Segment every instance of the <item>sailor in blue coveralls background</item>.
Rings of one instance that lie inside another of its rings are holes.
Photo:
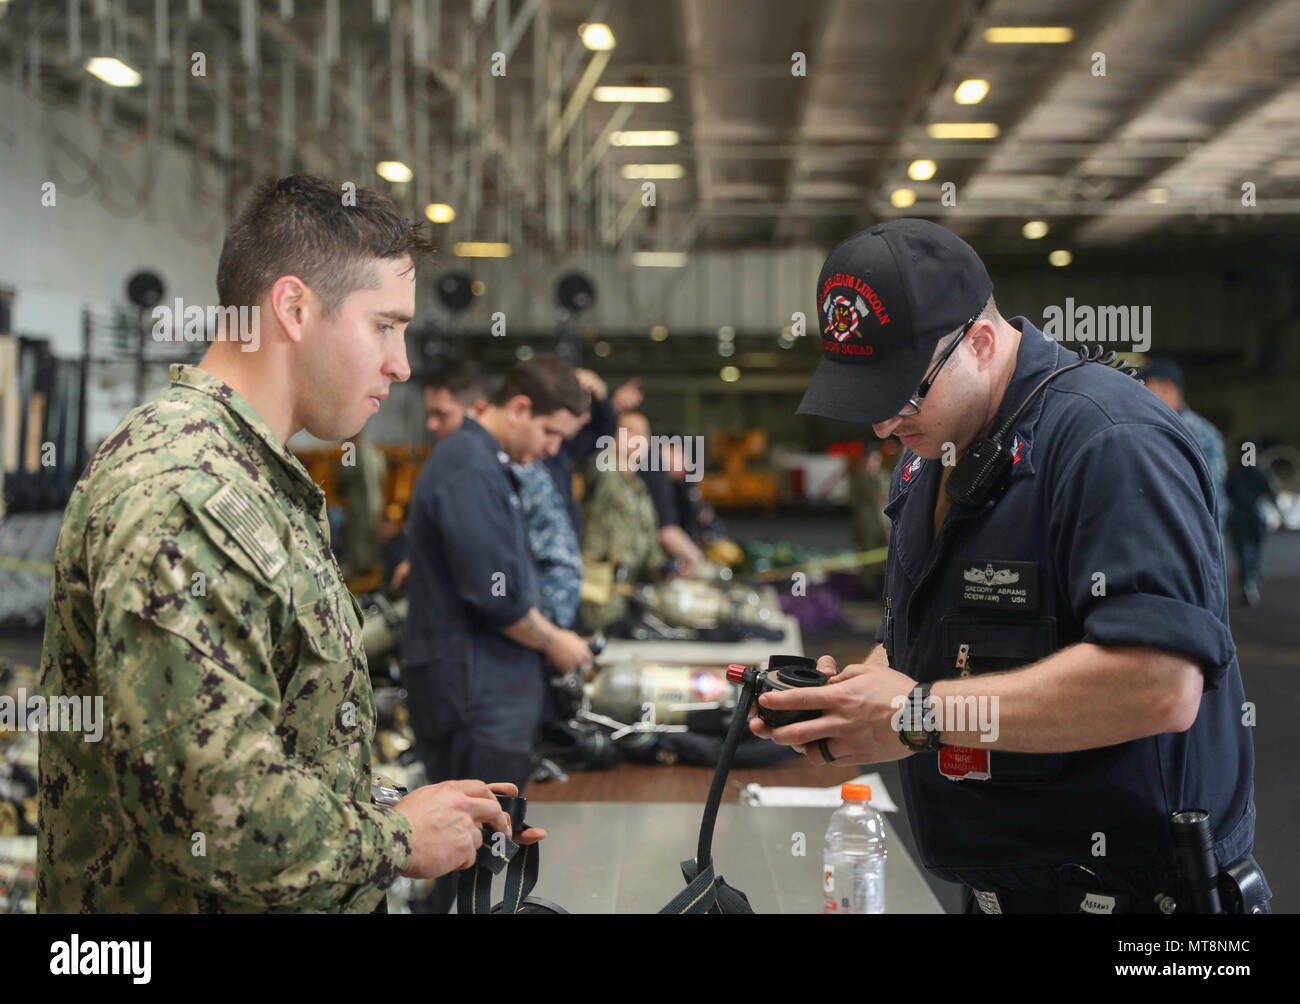
[[[897,435],[905,449],[894,471],[887,513],[893,523],[886,575],[886,612],[866,661],[844,667],[825,687],[765,694],[761,703],[772,708],[820,708],[822,717],[771,731],[753,718],[752,731],[805,753],[814,762],[873,764],[898,759],[914,838],[924,866],[939,878],[965,884],[967,912],[1155,912],[1161,893],[1187,903],[1177,870],[1169,813],[1191,807],[1206,809],[1223,866],[1253,851],[1253,740],[1228,617],[1223,550],[1217,529],[1215,487],[1201,451],[1177,415],[1128,375],[1097,363],[1081,364],[1032,393],[1050,372],[1080,360],[1022,317],[1001,317],[984,263],[963,240],[929,221],[901,219],[859,233],[832,251],[816,289],[825,353],[799,411],[867,425],[881,438]],[[1013,457],[1005,490],[979,506],[953,503],[944,488],[970,445],[1001,426],[1028,400],[1002,441]],[[835,675],[834,659],[823,655],[818,668]]]
[[[515,365],[478,418],[469,417],[443,441],[419,474],[408,511],[411,569],[409,579],[410,612],[406,626],[402,675],[419,752],[431,784],[465,776],[512,782],[522,794],[532,774],[531,747],[544,704],[543,662],[556,674],[584,669],[592,662],[591,650],[580,636],[547,620],[541,613],[537,578],[511,461],[525,465],[555,452],[578,428],[590,401],[568,362],[546,354]],[[421,909],[444,913],[456,898],[457,876],[440,878]]]

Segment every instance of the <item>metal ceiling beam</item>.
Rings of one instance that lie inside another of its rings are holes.
[[[621,129],[635,109],[635,103],[623,102],[615,110],[583,159],[579,168],[570,178],[570,189],[575,192],[582,187],[608,151],[610,138],[614,132]]]
[[[1111,133],[1119,133],[1152,109],[1159,102],[1196,77],[1212,59],[1214,50],[1225,48],[1256,27],[1260,21],[1288,0],[1242,0],[1225,19],[1212,25],[1187,57],[1181,71],[1141,96],[1129,109],[1123,121],[1111,129]],[[1116,194],[1122,198],[1146,187],[1154,179],[1193,154],[1214,144],[1217,138],[1195,143],[1192,148],[1168,158],[1159,158],[1155,166],[1124,178]],[[1258,94],[1250,94],[1243,98],[1225,120],[1215,124],[1216,136],[1245,117],[1255,113],[1274,96],[1295,83],[1291,78],[1274,78],[1263,103]],[[1268,200],[1255,207],[1236,206],[1248,212],[1272,215],[1286,210],[1279,208],[1279,200]],[[1077,183],[1082,177],[1087,158],[1081,158],[1065,176],[1067,181]],[[1117,208],[1113,203],[1109,210],[1096,213],[1099,222],[1116,214]],[[1101,144],[1090,156],[1110,157],[1108,144]],[[1091,227],[1086,225],[1076,229],[1076,236],[1086,240]],[[1179,212],[1193,211],[1181,200],[1176,207]]]
[[[1023,218],[1028,215],[1045,214],[1064,217],[1090,217],[1110,212],[1167,218],[1232,215],[1245,217],[1267,215],[1290,216],[1300,213],[1300,198],[1261,200],[1256,207],[1243,207],[1238,198],[1159,204],[1136,201],[1119,203],[1109,200],[1034,200],[1030,199],[962,201],[956,206],[944,206],[938,201],[918,201],[904,213],[882,200],[873,201],[871,209],[884,219],[908,215],[971,219],[1003,217]],[[705,217],[730,218],[768,217],[780,212],[787,203],[771,200],[739,203],[677,204],[659,211],[668,214],[702,213]],[[789,204],[789,213],[815,218],[854,216],[863,209],[860,200],[797,202]]]
[[[1209,26],[1201,38],[1190,51],[1178,60],[1178,69],[1155,87],[1141,90],[1136,99],[1130,105],[1120,121],[1111,124],[1107,129],[1108,134],[1116,137],[1165,98],[1203,71],[1206,62],[1216,48],[1223,48],[1254,27],[1257,22],[1286,0],[1237,0],[1237,4],[1224,19]],[[1083,158],[1066,173],[1065,177],[1072,180],[1080,177],[1087,158]],[[1090,155],[1107,155],[1107,143],[1101,142]]]
[[[816,59],[819,53],[825,49],[825,34],[833,13],[839,6],[839,0],[820,0],[814,6],[806,37],[798,47],[799,51],[805,51],[811,73],[803,78],[803,94],[797,110],[792,134],[796,149],[803,151],[803,133],[812,105],[817,82],[827,78],[817,67]],[[794,187],[803,174],[805,162],[797,152],[789,161],[783,184],[784,199],[788,203],[793,201]],[[774,222],[773,231],[773,241],[780,244],[786,240],[789,227],[795,217],[782,212]]]
[[[1055,87],[1065,75],[1087,64],[1079,59],[1081,54],[1092,50],[1097,37],[1120,8],[1127,5],[1132,0],[1101,0],[1083,8],[1082,16],[1075,26],[1075,36],[1072,42],[1059,47],[1061,51],[1054,70],[1031,82],[1021,81],[1021,99],[1008,114],[1000,116],[1000,138],[992,142],[975,144],[974,150],[980,163],[975,165],[963,164],[964,173],[954,178],[944,178],[956,183],[959,191],[973,182],[979,175],[984,164],[997,153],[1011,147],[1016,129]],[[1095,149],[1096,141],[1089,141],[1089,145]],[[877,196],[877,192],[870,192],[873,198]]]
[[[948,72],[948,67],[959,49],[969,37],[975,23],[983,14],[991,0],[952,0],[946,14],[936,20],[943,29],[935,32],[935,42],[918,77],[919,83],[907,97],[897,118],[888,144],[876,153],[874,166],[863,187],[868,199],[874,197],[887,171],[891,169],[913,121],[929,103],[934,92]],[[864,219],[860,205],[857,214],[859,227],[871,221]]]
[[[609,50],[594,51],[587,65],[557,123],[552,126],[548,134],[547,145],[548,152],[554,155],[559,151],[582,111],[611,57]]]

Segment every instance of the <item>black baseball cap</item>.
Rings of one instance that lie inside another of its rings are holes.
[[[885,421],[900,412],[925,376],[938,340],[960,328],[983,308],[994,288],[983,262],[967,243],[943,227],[926,220],[905,218],[874,226],[849,238],[832,251],[822,268],[817,287],[817,310],[824,354],[797,411],[866,425]]]
[[[1144,382],[1154,379],[1161,379],[1171,382],[1181,390],[1185,387],[1184,376],[1181,366],[1173,360],[1165,357],[1154,357],[1148,363],[1146,367],[1140,370],[1138,375]]]

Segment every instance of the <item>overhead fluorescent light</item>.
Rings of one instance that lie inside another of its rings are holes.
[[[376,172],[387,181],[395,183],[407,183],[413,178],[413,172],[409,167],[400,161],[381,161],[376,166]]]
[[[680,138],[678,132],[671,130],[645,130],[641,131],[615,131],[611,136],[610,143],[615,146],[674,146],[679,144]]]
[[[113,57],[95,57],[88,60],[85,66],[86,70],[105,83],[115,87],[134,87],[139,86],[142,80],[141,74],[128,65]]]
[[[1040,239],[1048,233],[1049,229],[1048,224],[1042,220],[1030,220],[1025,223],[1022,228],[1022,235],[1027,239],[1033,240]]]
[[[664,103],[672,100],[672,91],[666,87],[626,86],[597,86],[593,93],[593,99],[598,102],[611,103],[633,102],[640,103]]]
[[[996,138],[1000,131],[997,124],[990,122],[974,122],[970,123],[952,122],[939,122],[928,125],[928,132],[931,138],[938,139],[987,139]]]
[[[585,23],[579,26],[579,35],[584,46],[588,49],[594,51],[605,51],[612,50],[616,44],[613,32],[606,23]]]
[[[684,177],[685,169],[683,165],[674,163],[663,163],[659,164],[632,164],[622,165],[621,174],[623,178],[636,180],[651,179],[676,179]]]
[[[963,80],[954,91],[954,99],[957,103],[965,105],[977,104],[985,98],[989,91],[989,85],[987,80],[975,78]]]
[[[453,245],[453,253],[458,257],[471,257],[504,258],[511,256],[511,247],[509,243],[501,242],[458,242]]]
[[[1164,204],[1169,202],[1171,198],[1171,194],[1169,188],[1157,187],[1146,189],[1144,195],[1147,201],[1154,204]]]
[[[998,26],[986,28],[984,32],[984,41],[994,44],[1063,44],[1073,40],[1074,33],[1072,28],[1060,26]]]
[[[932,160],[924,159],[920,159],[912,161],[908,168],[908,175],[912,180],[919,181],[926,181],[933,177],[936,171],[937,167],[936,163]]]
[[[907,208],[913,205],[916,201],[916,195],[915,191],[909,188],[898,188],[893,191],[890,196],[891,204],[897,208]]]
[[[431,203],[425,207],[425,215],[432,222],[438,224],[443,224],[451,222],[455,219],[456,214],[454,208],[448,204],[440,203]]]
[[[686,266],[688,258],[686,252],[656,251],[641,251],[632,254],[632,265],[643,267],[661,267],[678,268]]]
[[[1072,255],[1070,251],[1063,249],[1052,250],[1048,257],[1049,263],[1056,267],[1065,267],[1071,264],[1072,260]]]

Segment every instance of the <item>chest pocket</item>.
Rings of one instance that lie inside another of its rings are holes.
[[[293,612],[298,638],[296,656],[282,681],[281,719],[277,728],[287,753],[316,768],[340,793],[352,791],[358,785],[357,764],[368,741],[366,731],[375,718],[361,639],[361,621],[349,590],[340,582],[332,590],[305,595],[295,592]]]
[[[970,675],[1009,670],[1033,663],[1057,650],[1057,629],[1055,617],[1003,617],[950,614],[942,620],[943,654],[946,661],[942,679],[961,675],[955,666],[960,645],[968,645],[968,663]],[[986,784],[1046,782],[1060,779],[1065,771],[1066,753],[1023,753],[994,750],[990,752],[990,779]]]

